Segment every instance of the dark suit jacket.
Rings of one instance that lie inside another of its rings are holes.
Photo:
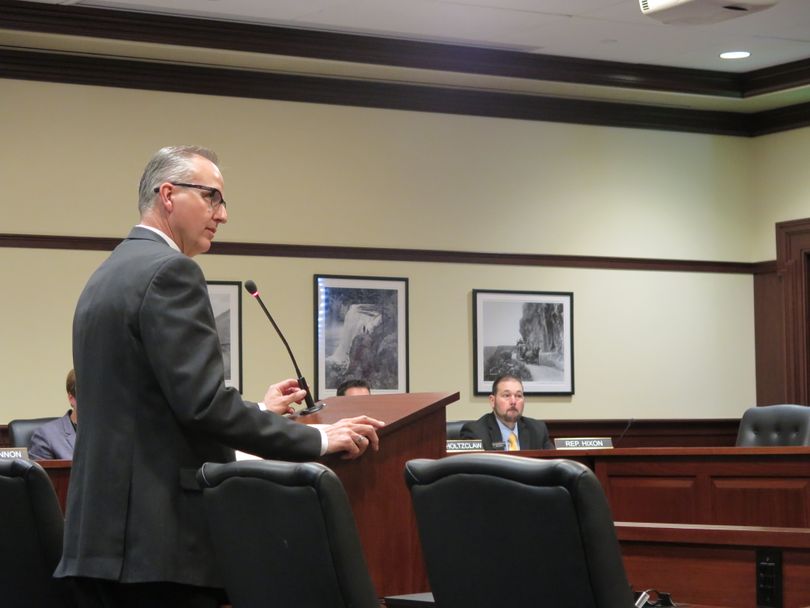
[[[546,424],[542,421],[521,416],[517,421],[520,449],[554,449],[554,445],[549,436]],[[494,414],[490,412],[477,420],[465,424],[461,431],[461,438],[468,439],[483,439],[484,450],[493,450],[493,443],[502,443],[503,439]]]
[[[31,446],[29,450],[29,455],[36,460],[51,459],[62,459],[71,460],[73,456],[76,432],[70,418],[70,410],[63,416],[44,424],[35,430],[31,438]]]
[[[225,387],[223,363],[203,272],[193,260],[172,249],[155,233],[137,226],[91,277],[78,301],[73,324],[73,352],[81,414],[68,496],[63,556],[55,576],[83,576],[130,583],[164,581],[211,587],[222,586],[216,573],[201,493],[195,481],[196,470],[206,461],[223,462],[233,460],[235,448],[267,457],[303,460],[318,458],[321,444],[319,431],[259,409],[255,403],[245,402],[236,390]]]

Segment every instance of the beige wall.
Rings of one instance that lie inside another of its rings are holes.
[[[218,235],[220,240],[716,260],[756,261],[770,257],[762,224],[773,221],[761,201],[763,184],[785,181],[781,164],[770,165],[762,159],[794,152],[807,143],[807,132],[752,139],[340,107],[0,80],[0,170],[5,188],[1,232],[119,237],[137,220],[135,188],[148,155],[163,144],[191,142],[215,147],[221,157],[231,221]],[[410,277],[410,390],[460,390],[461,403],[449,409],[448,418],[476,417],[486,409],[486,398],[472,396],[471,290],[475,288],[574,291],[575,396],[532,398],[527,412],[544,418],[656,418],[733,417],[755,402],[752,285],[751,276],[409,263],[204,256],[198,258],[210,280],[257,280],[310,378],[312,374],[312,274],[321,273]],[[70,362],[70,318],[81,287],[104,253],[0,249],[2,337],[4,399],[0,403],[0,419],[58,413],[64,408],[63,379]],[[245,394],[260,398],[266,382],[290,374],[283,348],[252,302],[243,300]],[[797,214],[800,183],[784,205],[775,214]]]
[[[751,173],[757,176],[752,193],[754,204],[754,216],[751,255],[754,261],[776,259],[774,223],[810,217],[810,164],[808,160],[810,149],[810,127],[751,140]]]
[[[4,217],[4,231],[107,236],[119,234],[135,220],[135,187],[145,161],[161,144],[194,142],[213,147],[220,153],[232,221],[221,238],[238,241],[355,245],[487,251],[746,261],[750,253],[750,144],[739,138],[395,111],[24,82],[0,80],[0,98],[9,111],[0,113],[0,131],[12,144],[0,148],[0,164],[7,172],[7,191],[37,204],[14,205],[14,213]],[[44,213],[43,202],[61,203],[67,214]]]

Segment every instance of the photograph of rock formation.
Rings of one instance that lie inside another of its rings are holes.
[[[368,381],[373,390],[399,389],[399,378],[398,291],[391,289],[362,289],[329,287],[324,300],[327,304],[323,310],[324,352],[326,356],[324,385],[325,389],[334,389],[346,379],[362,379]]]
[[[475,394],[488,394],[493,380],[506,373],[523,380],[525,394],[573,394],[573,324],[572,320],[573,294],[566,292],[521,292],[474,290],[475,374]]]

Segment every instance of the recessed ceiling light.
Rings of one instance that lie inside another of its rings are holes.
[[[750,57],[751,53],[747,51],[730,51],[728,52],[724,52],[720,54],[720,58],[725,59],[742,59]]]

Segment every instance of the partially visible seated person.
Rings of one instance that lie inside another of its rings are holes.
[[[66,386],[67,396],[70,408],[64,416],[40,426],[33,434],[29,451],[29,456],[36,460],[57,459],[72,460],[76,435],[77,421],[76,380],[75,372],[72,368],[67,375]]]
[[[546,424],[542,421],[524,417],[524,400],[523,385],[520,379],[510,375],[501,375],[493,382],[491,394],[488,396],[493,410],[476,421],[466,423],[461,430],[460,436],[464,439],[482,439],[484,450],[502,450],[506,451],[534,449],[554,449],[554,445],[549,436]]]
[[[370,386],[367,381],[360,379],[348,379],[340,384],[337,389],[336,396],[351,396],[370,395]]]

